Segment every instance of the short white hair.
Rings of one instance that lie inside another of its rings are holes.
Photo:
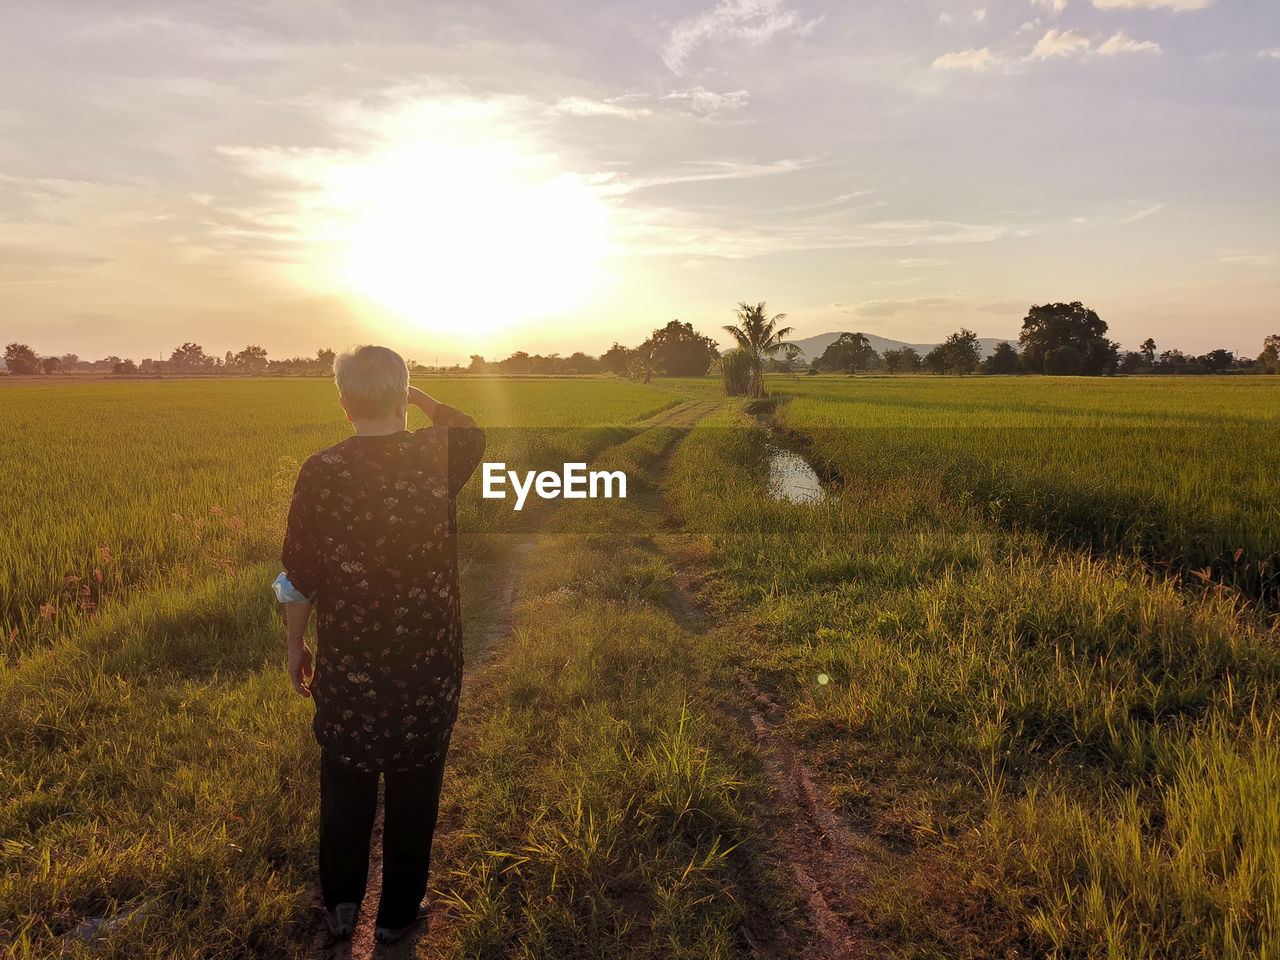
[[[406,398],[409,381],[407,363],[398,353],[386,347],[373,345],[360,345],[351,348],[335,357],[333,368],[337,387],[349,413],[354,417],[372,419],[388,416],[394,413],[398,404]]]

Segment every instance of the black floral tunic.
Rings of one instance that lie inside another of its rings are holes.
[[[291,502],[282,557],[289,583],[314,602],[317,620],[317,646],[314,676],[310,685],[316,708],[313,727],[317,741],[336,761],[356,770],[405,770],[431,762],[446,751],[457,712],[462,665],[460,604],[457,563],[456,497],[481,460],[486,436],[467,415],[442,405],[436,410],[432,427],[380,436],[354,435],[310,457],[301,468]]]

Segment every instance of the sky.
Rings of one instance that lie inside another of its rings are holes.
[[[439,3],[428,0],[52,0],[9,6],[0,40],[0,338],[28,343],[42,355],[160,357],[190,339],[216,354],[259,343],[275,358],[380,341],[423,363],[523,350],[600,353],[616,341],[633,345],[674,317],[715,336],[743,300],[786,315],[798,338],[844,329],[928,344],[966,326],[982,336],[1015,338],[1030,304],[1080,300],[1097,311],[1126,349],[1148,338],[1195,354],[1220,346],[1254,356],[1280,322],[1280,5],[1273,0],[865,0],[856,4],[782,0],[687,0]]]

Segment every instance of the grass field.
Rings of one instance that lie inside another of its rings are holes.
[[[1079,545],[1132,551],[1151,561],[1240,587],[1248,596],[1280,601],[1280,393],[1271,377],[1138,378],[1110,381],[1088,378],[806,378],[781,388],[799,398],[787,407],[782,423],[810,438],[814,460],[864,488],[925,478],[935,480],[962,503],[972,503],[993,519],[1032,527]]]
[[[0,458],[6,465],[6,487],[0,499],[0,524],[8,541],[0,553],[0,651],[25,647],[91,615],[104,596],[262,561],[278,555],[288,497],[301,462],[311,453],[350,434],[331,382],[312,380],[193,380],[157,383],[99,383],[80,386],[6,386],[0,393]],[[617,381],[509,381],[479,378],[427,383],[443,400],[469,412],[490,430],[489,459],[554,462],[590,454],[626,436],[618,427],[673,403],[677,395]],[[459,507],[463,529],[495,531],[512,522],[511,510],[483,503],[472,485]],[[428,423],[417,409],[410,411],[410,430]]]
[[[1275,957],[1280,938],[1280,793],[1277,741],[1280,635],[1275,618],[1232,591],[1188,592],[1129,556],[1093,557],[1041,532],[1055,523],[1009,525],[979,497],[956,460],[932,463],[923,452],[934,442],[946,458],[962,448],[982,481],[1016,459],[1010,447],[964,446],[958,437],[990,437],[998,382],[846,382],[803,383],[777,417],[840,475],[840,494],[819,506],[772,503],[764,494],[763,421],[738,411],[702,422],[675,458],[670,511],[715,540],[719,609],[752,625],[726,633],[726,646],[754,666],[757,684],[791,705],[791,731],[834,784],[846,817],[906,851],[873,881],[865,915],[881,940],[907,956]],[[1178,477],[1214,475],[1217,463],[1194,458],[1198,436],[1163,430],[1170,451],[1144,464],[1107,450],[1073,475],[1053,469],[1071,458],[1084,465],[1077,435],[1053,432],[1049,411],[1039,411],[1042,442],[1014,476],[1103,501],[1108,490],[1196,491]],[[1255,465],[1275,452],[1238,448],[1227,467],[1254,480],[1242,504],[1232,504],[1231,487],[1211,491],[1232,517],[1263,522],[1273,507],[1275,477]],[[1110,383],[1078,387],[1076,417],[1101,417]],[[1229,388],[1222,399],[1225,419],[1248,418]],[[941,442],[917,435],[941,420],[956,431]],[[1003,387],[1032,407],[1031,383]],[[1173,395],[1148,403],[1177,407],[1179,387],[1160,385]],[[1266,503],[1249,500],[1266,481],[1274,485]],[[1122,384],[1116,404],[1148,386]],[[1250,396],[1272,411],[1259,384]],[[1250,542],[1274,544],[1267,529]]]
[[[1280,628],[1267,602],[1276,560],[1280,386],[1273,378],[1086,380],[814,377],[772,380],[777,406],[716,401],[713,381],[433,380],[422,385],[490,428],[489,458],[530,466],[575,458],[624,469],[637,481],[631,501],[543,505],[521,518],[470,488],[461,508],[470,677],[446,785],[446,831],[432,876],[448,921],[421,956],[749,957],[769,935],[776,956],[806,956],[814,929],[767,810],[771,790],[761,756],[735,716],[739,674],[787,708],[779,732],[831,791],[839,818],[883,848],[860,897],[840,914],[885,956],[915,957],[1207,958],[1280,957]],[[7,644],[0,672],[0,943],[15,956],[309,956],[295,928],[314,867],[316,776],[309,704],[287,688],[282,619],[270,593],[292,480],[306,455],[349,434],[329,383],[257,380],[21,387],[0,389],[0,445],[11,479],[0,499],[0,614]],[[819,507],[773,502],[765,493],[765,439],[797,445],[836,485]],[[522,540],[529,540],[508,628],[480,651],[486,597]],[[80,922],[146,904],[147,916],[97,943],[63,940]],[[677,581],[702,583],[696,626],[672,599]],[[1185,573],[1208,566],[1212,590]]]

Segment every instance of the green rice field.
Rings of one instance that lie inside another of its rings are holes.
[[[627,501],[545,501],[521,516],[470,484],[459,507],[468,674],[448,772],[432,878],[435,918],[404,957],[745,958],[854,954],[903,958],[1280,958],[1280,620],[1275,599],[1280,521],[1280,377],[976,378],[770,377],[768,402],[722,399],[717,381],[455,378],[418,383],[489,429],[488,459],[527,469],[578,459],[628,473]],[[312,902],[318,788],[310,703],[292,693],[284,669],[284,621],[271,593],[289,495],[301,461],[350,432],[329,381],[264,379],[0,386],[0,449],[8,479],[0,495],[0,956],[323,957]],[[778,502],[767,492],[770,444],[803,453],[830,491],[820,504]],[[857,846],[858,856],[821,855],[823,829]],[[798,804],[784,787],[802,775],[818,785]],[[129,918],[95,936],[78,933],[94,918]]]

